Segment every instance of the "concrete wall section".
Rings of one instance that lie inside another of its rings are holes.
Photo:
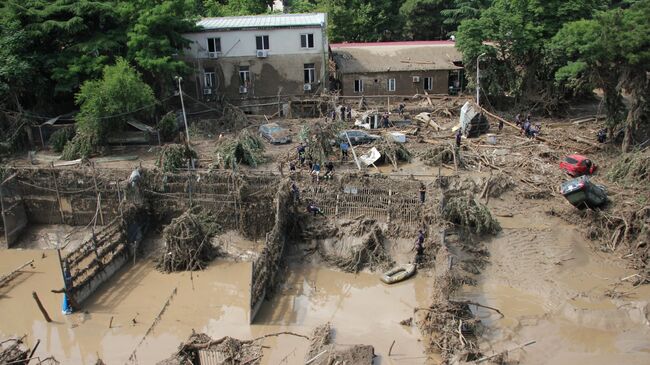
[[[243,100],[252,97],[274,96],[278,94],[302,94],[309,95],[325,85],[325,71],[323,67],[323,55],[311,53],[304,54],[284,55],[271,55],[266,58],[244,57],[234,57],[215,60],[211,59],[195,60],[195,75],[188,83],[185,89],[187,93],[192,93],[195,98],[204,99],[224,95],[231,100]],[[305,80],[304,73],[306,64],[313,64],[315,69],[314,82],[310,84],[312,90],[304,91]],[[206,84],[203,76],[204,72],[214,72],[215,78],[215,84],[211,88]],[[248,82],[243,82],[239,72],[242,68],[247,68],[249,78]],[[206,88],[211,90],[209,95],[203,94]],[[240,86],[244,86],[246,90],[240,90]]]
[[[430,71],[409,71],[393,72],[350,74],[341,74],[342,91],[342,95],[350,96],[357,95],[405,95],[424,94],[425,78],[430,77],[432,82],[431,89],[426,91],[430,94],[448,94],[449,90],[449,70],[434,70]],[[363,92],[355,92],[355,80],[362,80],[363,84]],[[388,83],[389,79],[395,79],[395,90],[389,92]],[[418,82],[414,82],[414,77],[420,78]]]
[[[241,57],[256,57],[256,36],[268,36],[268,56],[279,55],[291,55],[322,54],[324,49],[326,50],[328,45],[326,37],[320,27],[302,27],[300,28],[260,29],[254,29],[219,31],[208,31],[184,34],[185,38],[192,41],[191,48],[185,52],[185,56],[193,58],[206,58],[208,50],[208,38],[220,38],[221,52],[216,56],[220,58]],[[313,48],[301,48],[301,34],[313,34]]]

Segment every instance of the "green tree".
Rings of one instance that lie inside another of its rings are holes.
[[[439,11],[444,18],[443,22],[451,31],[455,31],[463,20],[479,18],[482,10],[489,8],[493,0],[452,0],[450,5],[445,9]]]
[[[595,11],[604,9],[607,0],[495,0],[489,8],[481,12],[480,18],[463,21],[457,31],[457,45],[463,54],[468,76],[472,77],[476,59],[479,54],[486,53],[486,66],[481,69],[492,69],[486,83],[491,91],[499,89],[505,94],[509,94],[530,101],[546,101],[539,98],[549,94],[549,88],[554,85],[552,81],[555,70],[548,68],[544,61],[545,44],[554,36],[565,22],[591,17]],[[494,86],[492,82],[498,82],[505,86]],[[489,46],[485,46],[485,41],[489,41]],[[552,90],[551,94],[557,93],[557,90]]]
[[[23,109],[19,101],[21,93],[28,89],[32,79],[32,64],[24,56],[24,48],[25,32],[15,23],[0,24],[0,58],[3,62],[0,62],[0,103],[11,104],[15,104],[17,110]]]
[[[159,0],[155,5],[151,6],[149,1],[138,3],[143,8],[139,12],[134,24],[128,34],[128,56],[146,73],[149,84],[155,84],[159,95],[164,94],[166,85],[170,85],[174,75],[185,75],[188,71],[188,67],[184,61],[174,56],[182,53],[191,43],[181,35],[196,29],[192,14],[194,4],[190,1],[182,0]]]
[[[144,118],[150,118],[156,101],[152,89],[142,81],[140,75],[129,64],[125,59],[118,58],[115,64],[104,67],[102,79],[85,81],[76,97],[76,102],[80,107],[80,111],[77,117],[77,133],[73,140],[67,144],[64,150],[64,157],[69,158],[87,157],[99,145],[103,144],[109,134],[121,131],[129,119]]]
[[[203,7],[205,10],[205,15],[213,17],[226,16],[250,15],[267,13],[273,4],[273,0],[203,0]]]
[[[401,20],[397,12],[402,1],[396,0],[322,0],[321,5],[323,10],[328,13],[329,28],[328,33],[331,42],[352,41],[383,41],[401,39]]]
[[[647,135],[650,130],[650,123],[648,119],[649,104],[647,99],[650,94],[650,83],[647,76],[650,72],[650,1],[637,1],[628,9],[615,9],[597,14],[594,19],[577,21],[565,24],[552,40],[548,47],[550,58],[554,60],[561,59],[565,64],[554,74],[558,82],[568,80],[574,88],[586,83],[600,87],[603,91],[609,126],[611,131],[622,123],[624,132],[622,150],[627,153],[635,141],[635,135]],[[623,107],[621,90],[625,90],[629,95],[630,101],[627,116],[623,121],[622,113]]]
[[[441,11],[449,7],[451,2],[450,0],[405,0],[399,9],[399,14],[404,20],[404,26],[403,35],[408,38],[416,40],[428,40],[445,38],[450,29],[444,23],[444,18]]]

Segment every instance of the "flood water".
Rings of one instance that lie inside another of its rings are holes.
[[[465,295],[477,301],[499,309],[505,314],[503,318],[489,310],[478,310],[479,315],[489,327],[483,349],[488,354],[512,348],[530,341],[537,341],[523,351],[514,351],[509,358],[519,360],[523,364],[568,364],[587,363],[591,365],[620,364],[650,364],[650,358],[650,286],[634,287],[620,280],[634,273],[615,255],[595,251],[576,229],[558,218],[546,216],[541,209],[528,209],[514,214],[513,218],[499,218],[503,230],[498,236],[487,243],[490,253],[490,264],[483,272],[478,286],[466,289]],[[611,288],[628,295],[621,298],[611,298],[605,294]]]
[[[265,302],[253,325],[249,325],[249,307],[250,263],[218,261],[202,272],[166,274],[157,272],[150,257],[125,267],[84,304],[84,311],[67,316],[61,314],[61,295],[49,291],[61,287],[60,273],[55,250],[5,250],[0,253],[0,275],[31,259],[35,259],[35,269],[28,269],[8,285],[0,289],[0,337],[26,334],[29,345],[41,340],[36,356],[54,356],[64,364],[93,363],[99,357],[109,364],[124,364],[136,348],[137,364],[152,364],[169,357],[193,330],[218,338],[226,335],[241,339],[248,339],[275,332],[288,331],[309,335],[314,327],[329,321],[335,331],[335,341],[340,344],[371,344],[379,356],[377,363],[421,364],[426,361],[417,328],[400,326],[399,321],[411,317],[414,306],[427,306],[432,280],[423,273],[404,283],[388,286],[381,283],[375,275],[363,273],[356,275],[308,266],[291,266],[287,276],[273,300]],[[308,345],[308,340],[291,336],[265,338],[262,345],[269,346],[262,359],[265,364],[300,363],[304,360]],[[152,333],[138,345],[174,288],[178,291]],[[45,322],[32,297],[32,291],[36,291],[53,320],[50,324]],[[392,340],[396,341],[389,361],[386,356]]]

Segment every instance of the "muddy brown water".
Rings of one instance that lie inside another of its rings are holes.
[[[60,273],[55,250],[5,250],[0,253],[0,273],[8,272],[23,262],[35,258],[35,268],[27,270],[0,291],[0,337],[26,334],[29,345],[41,340],[36,356],[54,356],[64,364],[93,363],[99,356],[110,365],[125,363],[175,287],[177,293],[155,329],[136,350],[137,364],[152,364],[171,355],[193,330],[205,332],[215,338],[226,336],[248,339],[275,332],[288,331],[308,335],[315,326],[330,321],[335,329],[335,341],[341,345],[362,343],[373,345],[379,357],[377,363],[423,364],[426,360],[417,328],[400,326],[398,322],[411,316],[414,306],[426,306],[433,280],[423,273],[404,283],[388,286],[379,282],[377,275],[363,273],[355,275],[309,266],[292,266],[274,299],[264,304],[253,325],[249,325],[249,305],[250,263],[217,261],[203,272],[166,274],[156,272],[151,256],[128,266],[111,279],[84,304],[84,311],[65,317],[61,312],[61,295],[49,292],[61,286]],[[264,364],[301,363],[307,353],[308,341],[297,337],[282,336],[265,339]],[[31,296],[36,290],[54,322],[49,324],[44,321]],[[391,358],[387,361],[387,352],[395,339]]]
[[[619,285],[617,291],[629,293],[628,297],[615,299],[605,296],[606,291],[634,272],[625,267],[625,263],[614,255],[596,252],[574,227],[557,218],[546,216],[542,207],[524,208],[517,212],[516,205],[496,201],[497,209],[515,211],[512,218],[498,218],[504,231],[487,243],[490,253],[490,265],[483,271],[478,287],[466,288],[464,295],[501,310],[505,314],[504,319],[491,311],[481,310],[477,312],[488,325],[483,351],[488,354],[508,349],[533,340],[538,341],[524,350],[511,353],[511,359],[520,360],[522,364],[565,364],[588,363],[592,365],[607,364],[650,364],[650,358],[650,286],[633,287],[629,284]]]

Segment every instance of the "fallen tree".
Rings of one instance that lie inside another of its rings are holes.
[[[258,137],[250,133],[247,129],[243,129],[235,139],[226,139],[217,146],[215,162],[212,167],[224,169],[226,168],[235,169],[240,164],[256,167],[260,164],[264,162],[264,146],[262,140]]]

